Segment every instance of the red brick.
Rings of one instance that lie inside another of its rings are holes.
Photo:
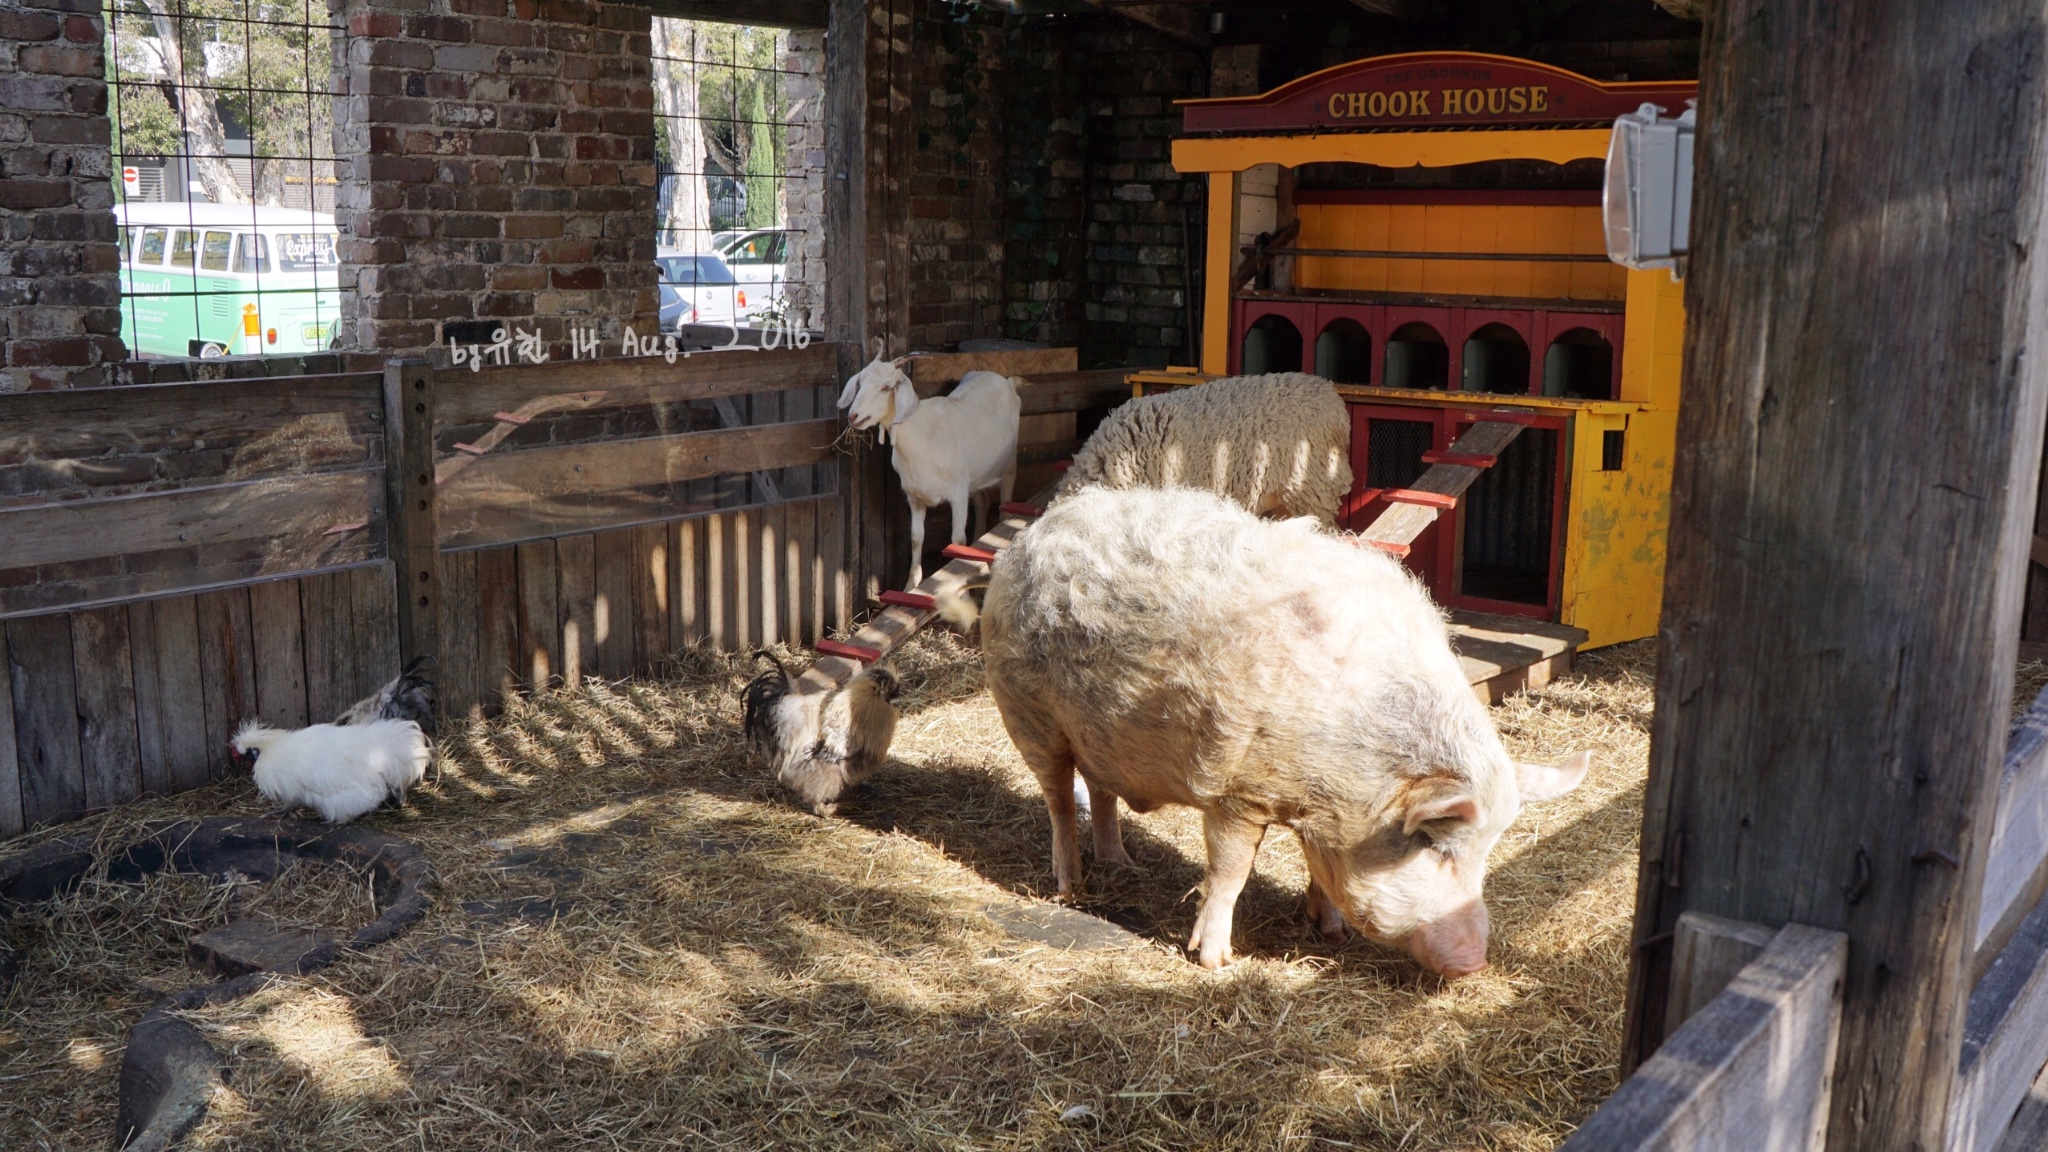
[[[470,21],[456,17],[433,15],[420,15],[410,18],[407,27],[407,35],[415,39],[457,43],[467,43],[472,41]]]
[[[17,339],[7,343],[7,363],[11,366],[59,366],[92,364],[95,342],[85,337],[67,337],[52,339]]]
[[[35,44],[20,48],[17,59],[19,71],[33,74],[74,77],[101,76],[104,69],[103,54],[99,49]]]
[[[22,210],[53,207],[73,203],[73,194],[69,181],[61,180],[16,178],[12,179],[0,179],[0,209]]]
[[[583,267],[572,271],[560,268],[552,269],[550,278],[552,287],[559,290],[591,290],[600,289],[605,286],[605,277],[603,269],[595,267]]]
[[[546,288],[549,279],[548,269],[534,265],[501,265],[492,269],[490,275],[491,288],[498,291],[530,291]]]
[[[503,235],[508,239],[554,239],[563,236],[564,220],[559,216],[507,216],[503,222]]]
[[[51,40],[59,36],[60,22],[54,14],[40,12],[0,11],[0,39],[27,42]],[[72,17],[76,19],[90,20],[85,17]]]
[[[403,34],[403,23],[401,17],[395,13],[358,11],[350,16],[349,29],[351,34],[358,37],[381,38],[392,38]]]
[[[104,39],[104,23],[99,19],[82,15],[69,15],[64,20],[64,34],[66,39],[74,43],[85,44],[98,44]]]

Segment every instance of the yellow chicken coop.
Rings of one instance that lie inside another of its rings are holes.
[[[1661,591],[1684,329],[1680,286],[1667,271],[1630,271],[1607,259],[1602,222],[1604,167],[1614,117],[1652,103],[1668,116],[1683,112],[1696,91],[1693,82],[1603,82],[1530,61],[1481,54],[1428,52],[1363,59],[1310,75],[1258,96],[1183,101],[1184,134],[1173,143],[1174,167],[1209,179],[1200,375],[1149,372],[1132,379],[1150,390],[1228,374],[1307,370],[1336,381],[1352,412],[1355,483],[1341,523],[1362,529],[1482,416],[1525,425],[1466,495],[1412,544],[1405,561],[1449,608],[1545,619],[1585,629],[1588,648],[1644,637],[1654,632]]]

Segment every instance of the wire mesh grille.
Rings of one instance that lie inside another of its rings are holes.
[[[820,77],[822,58],[804,34],[771,28],[656,17],[652,37],[657,173],[657,248],[665,329],[695,323],[759,327],[817,325],[820,304],[818,218],[823,194]]]
[[[327,349],[341,308],[333,214],[336,183],[331,76],[332,47],[343,30],[329,19],[324,0],[112,0],[106,5],[107,59],[118,221],[121,225],[123,335],[133,356],[291,355]]]

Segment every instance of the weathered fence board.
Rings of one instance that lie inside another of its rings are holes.
[[[452,717],[469,717],[483,700],[485,684],[492,684],[479,633],[478,572],[479,551],[464,551],[444,554],[440,559],[442,575],[440,649],[436,677],[443,714]]]
[[[24,817],[21,775],[19,771],[14,716],[12,705],[11,662],[5,656],[4,631],[0,631],[0,704],[7,705],[0,708],[0,838],[18,835],[27,827]]]
[[[438,422],[446,427],[490,422],[499,411],[530,417],[545,411],[586,411],[742,395],[829,383],[836,377],[836,346],[819,342],[808,348],[692,355],[672,365],[655,358],[553,363],[540,366],[487,367],[473,374],[465,372],[437,372]],[[528,407],[537,403],[548,406],[539,410]]]
[[[131,627],[147,612],[151,642],[147,666],[156,718],[154,743],[159,753],[161,782],[152,786],[145,777],[145,785],[153,791],[172,792],[198,787],[207,781],[212,748],[207,744],[196,597],[187,595],[142,602],[131,606]],[[146,664],[140,648],[136,652],[138,670]],[[139,731],[146,745],[151,742],[152,732]],[[138,709],[138,728],[143,728]]]
[[[476,704],[481,706],[487,698],[514,693],[530,671],[522,646],[521,622],[524,610],[518,577],[518,548],[509,546],[476,551],[479,663],[483,676]]]
[[[591,533],[562,536],[555,540],[561,661],[560,674],[564,684],[579,685],[586,675],[595,674],[594,577],[594,543]]]
[[[638,669],[657,669],[670,654],[670,598],[672,594],[672,569],[669,554],[670,525],[652,524],[631,529],[633,543],[629,557],[632,567],[628,578],[632,601],[631,665]]]
[[[2032,1084],[2048,1061],[2048,898],[2034,906],[1974,988],[1968,1003],[1957,1084],[1950,1101],[1947,1152],[1988,1152],[1997,1145]]]
[[[1761,925],[1698,913],[1682,913],[1675,930],[1667,1019],[1670,1027],[1677,1027],[1714,999],[1740,971],[1767,947],[1776,933]]]
[[[201,594],[196,597],[204,712],[209,774],[224,772],[228,762],[223,752],[242,720],[257,714],[254,669],[254,650],[246,588],[239,587]]]
[[[1847,953],[1846,935],[1790,924],[1721,992],[1675,1032],[1562,1147],[1560,1152],[1817,1152],[1825,1145],[1831,1078],[1840,1019],[1840,986]]]
[[[374,552],[382,533],[375,528],[384,510],[381,469],[353,470],[98,499],[73,500],[0,510],[0,537],[8,541],[0,577],[0,615],[50,610],[98,599],[162,593],[212,583],[353,563]]]
[[[250,616],[253,639],[256,686],[257,714],[266,724],[287,729],[306,726],[309,721],[299,580],[285,579],[261,582],[249,586]]]
[[[592,622],[594,647],[593,672],[606,679],[618,679],[630,675],[634,666],[634,634],[636,623],[633,594],[634,558],[638,527],[594,533],[592,537],[593,559],[593,599]]]
[[[523,681],[539,690],[556,683],[563,667],[558,614],[557,552],[555,540],[549,539],[522,543],[517,546],[519,669]]]
[[[442,487],[439,517],[444,548],[479,546],[667,519],[690,513],[684,481],[815,463],[830,457],[839,426],[835,419],[526,450],[479,457]]]
[[[77,730],[71,631],[68,620],[61,616],[39,616],[5,622],[6,658],[10,665],[12,698],[25,821],[31,825],[75,818],[87,809]]]
[[[125,607],[111,606],[70,614],[81,762],[86,807],[93,809],[107,808],[141,794],[141,772],[128,618]]]

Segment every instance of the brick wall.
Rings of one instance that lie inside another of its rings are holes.
[[[119,335],[117,242],[112,206],[110,139],[103,53],[104,25],[98,0],[0,0],[0,353],[0,392],[106,384],[111,367],[126,355]]]
[[[1085,134],[1087,249],[1086,296],[1080,346],[1083,364],[1160,366],[1191,362],[1187,346],[1187,269],[1200,267],[1201,220],[1193,208],[1202,192],[1201,178],[1177,174],[1170,161],[1170,142],[1182,123],[1174,99],[1207,95],[1209,57],[1142,26],[1120,20],[1087,37],[1085,74],[1090,77]]]
[[[654,166],[649,14],[646,7],[590,0],[329,0],[350,35],[338,50],[336,128],[340,173],[336,216],[342,237],[343,348],[364,351],[416,351],[455,339],[470,342],[496,326],[540,329],[559,358],[567,355],[569,327],[597,327],[612,355],[625,326],[645,335],[656,327]]]
[[[1048,26],[1010,39],[1007,119],[1015,140],[1007,155],[1004,336],[1059,346],[1079,345],[1086,288],[1086,195],[1087,53],[1072,25]]]
[[[785,127],[786,149],[783,218],[792,235],[785,265],[791,306],[813,330],[826,330],[826,288],[824,223],[826,218],[825,51],[823,31],[798,30],[789,32],[783,66],[789,74],[784,80],[784,95],[790,109]]]

